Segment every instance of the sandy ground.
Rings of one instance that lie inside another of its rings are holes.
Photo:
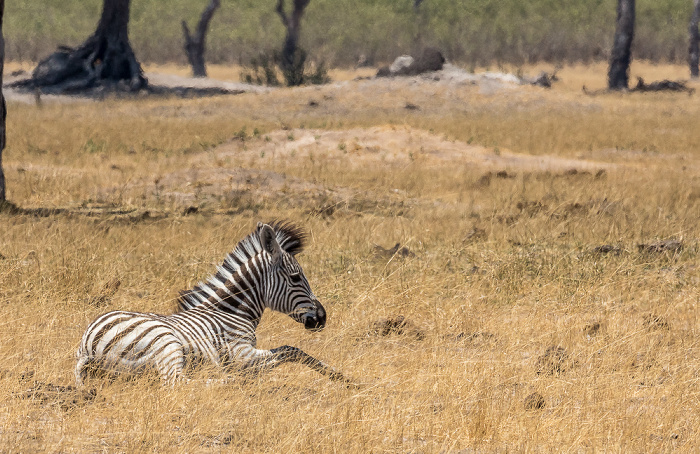
[[[180,207],[195,206],[214,203],[223,206],[243,206],[272,201],[285,207],[308,206],[309,200],[319,207],[360,205],[365,209],[368,202],[388,207],[401,203],[418,204],[400,191],[380,194],[346,187],[330,186],[266,169],[284,167],[288,164],[317,160],[349,169],[383,168],[390,172],[416,163],[422,167],[443,168],[447,166],[470,167],[484,174],[499,174],[510,177],[519,172],[598,173],[616,165],[582,159],[570,159],[547,155],[533,156],[491,149],[441,137],[423,130],[407,127],[384,126],[379,127],[338,130],[303,129],[277,130],[263,136],[244,140],[234,139],[207,152],[193,155],[185,168],[153,178],[145,178],[130,182],[124,187],[105,188],[100,191],[102,197],[111,197],[118,193],[123,197],[157,198]]]
[[[315,129],[278,130],[266,135],[266,139],[244,144],[235,141],[218,147],[215,151],[216,158],[231,156],[241,157],[270,156],[276,160],[308,158],[313,155],[321,155],[325,158],[346,164],[354,168],[369,166],[403,166],[418,160],[423,166],[437,166],[470,164],[488,171],[518,170],[529,171],[559,171],[575,169],[579,171],[596,171],[606,168],[609,164],[580,159],[570,159],[553,156],[533,156],[492,149],[455,140],[450,140],[427,131],[404,126],[381,126],[369,128],[356,128],[332,131]]]
[[[433,83],[437,82],[443,85],[478,85],[483,93],[490,93],[503,89],[517,87],[522,82],[516,75],[496,72],[486,72],[478,74],[474,74],[452,65],[446,64],[443,70],[413,77],[387,78],[366,78],[365,85],[371,87],[378,84],[389,85],[394,80],[409,81],[413,83]],[[207,77],[203,78],[197,78],[154,71],[146,71],[145,75],[151,85],[172,88],[193,88],[197,89],[216,88],[229,91],[233,94],[250,93],[264,93],[274,90],[275,88]],[[22,68],[4,76],[4,94],[7,100],[26,103],[36,103],[38,98],[36,93],[29,93],[8,87],[9,84],[29,77],[30,73]],[[87,99],[79,96],[67,96],[40,94],[41,102],[74,102],[85,101]],[[332,84],[340,88],[346,85],[348,81],[343,81]]]
[[[170,74],[147,72],[146,75],[150,84],[169,87],[213,88],[219,88],[228,90],[234,93],[245,93],[249,92],[258,93],[263,93],[272,90],[273,88],[262,86],[209,78],[199,78],[187,77]]]

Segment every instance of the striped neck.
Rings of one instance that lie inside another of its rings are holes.
[[[251,321],[256,327],[266,306],[265,301],[265,278],[269,272],[270,264],[265,260],[266,254],[261,253],[255,256],[240,266],[224,280],[218,280],[215,290],[209,286],[197,287],[189,292],[200,291],[198,306],[204,309],[215,309]],[[206,293],[206,299],[202,300],[202,292]],[[187,295],[181,295],[182,298],[187,298]]]
[[[247,294],[256,294],[255,306],[260,308],[260,313],[255,315],[261,316],[263,307],[260,300],[260,293],[264,287],[258,287],[257,293],[251,290],[251,280],[247,278],[251,272],[250,262],[255,259],[262,260],[268,255],[262,254],[263,250],[259,235],[263,225],[259,224],[256,230],[239,242],[231,253],[229,253],[221,265],[217,267],[217,272],[205,281],[198,283],[192,290],[181,291],[177,303],[177,312],[183,312],[202,304],[213,303],[225,300],[235,308],[235,302],[239,299],[245,299]],[[275,221],[270,224],[275,232],[276,239],[285,252],[294,255],[303,249],[305,236],[301,229],[288,222]],[[240,282],[240,288],[236,286],[236,282]]]

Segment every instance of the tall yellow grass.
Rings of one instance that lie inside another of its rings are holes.
[[[700,208],[697,95],[673,94],[585,96],[579,86],[597,87],[605,76],[600,67],[562,69],[562,84],[550,91],[528,87],[487,92],[475,86],[450,86],[433,83],[384,85],[362,82],[208,99],[147,99],[10,105],[5,165],[10,199],[25,209],[59,208],[65,211],[45,216],[0,214],[0,451],[214,452],[493,452],[520,451],[693,452],[700,449],[698,320]],[[170,387],[149,380],[92,382],[98,393],[93,401],[68,402],[72,392],[42,392],[33,382],[72,385],[75,350],[84,328],[98,314],[115,309],[170,313],[177,292],[203,279],[255,222],[275,218],[292,219],[310,232],[309,247],[299,258],[317,295],[329,310],[327,330],[313,335],[281,314],[266,314],[259,330],[259,346],[296,345],[354,378],[362,386],[350,390],[300,366],[288,365],[255,379],[206,382],[225,375],[217,370],[197,371],[189,382]],[[254,153],[272,131],[287,127],[291,136],[302,128],[339,129],[393,125],[429,130],[439,136],[485,146],[494,151],[579,158],[600,163],[605,172],[512,170],[499,177],[478,166],[450,162],[427,165],[419,159],[402,166],[380,161],[352,171],[353,154],[335,148],[314,157],[280,162]],[[248,188],[246,197],[195,200],[198,211],[190,214],[158,194],[158,182],[186,167],[207,171],[202,156],[226,168],[263,169],[308,183],[310,190],[258,199],[265,189]],[[415,327],[406,334],[377,335],[374,322],[401,315]],[[664,240],[680,240],[681,250],[643,252],[637,246]],[[398,241],[416,256],[378,256],[374,244],[389,247]],[[218,157],[216,146],[243,137],[241,156]],[[544,409],[526,409],[525,398],[535,392],[543,395]],[[550,363],[544,353],[552,347],[564,348],[564,356]],[[350,187],[355,200],[331,198]],[[311,193],[320,187],[330,194],[326,203]],[[117,279],[122,284],[113,296],[104,289]],[[594,252],[602,244],[616,248],[610,253]],[[647,75],[660,68],[639,67]]]

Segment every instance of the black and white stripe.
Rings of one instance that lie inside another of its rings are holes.
[[[241,241],[218,268],[217,273],[187,292],[181,292],[178,302],[178,312],[166,316],[157,314],[122,311],[113,311],[100,316],[89,325],[82,338],[77,354],[76,381],[80,386],[90,370],[102,370],[114,373],[127,372],[138,372],[154,368],[165,381],[178,380],[186,367],[200,363],[212,363],[225,368],[237,368],[258,370],[275,366],[287,362],[300,362],[335,380],[345,380],[344,376],[296,347],[284,346],[269,350],[257,349],[255,331],[265,307],[287,314],[310,330],[322,330],[326,322],[325,310],[313,293],[295,255],[303,249],[305,236],[300,229],[289,223],[274,222],[270,225],[259,223],[255,231]]]

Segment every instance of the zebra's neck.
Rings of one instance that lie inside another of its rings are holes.
[[[177,312],[183,312],[200,305],[225,299],[229,292],[226,282],[230,280],[235,280],[241,269],[257,256],[259,261],[263,259],[259,256],[263,250],[260,240],[260,234],[263,224],[259,224],[256,230],[241,240],[227,256],[221,265],[217,267],[217,273],[206,280],[198,284],[191,290],[181,291],[177,303]],[[274,229],[278,243],[287,253],[294,255],[303,250],[305,235],[301,229],[288,222],[274,221],[269,224]],[[258,304],[261,313],[255,314],[259,317],[262,313],[262,306]],[[259,291],[264,287],[258,287]]]
[[[212,276],[208,281],[197,285],[191,290],[181,293],[179,303],[180,310],[188,310],[195,307],[200,307],[205,310],[214,309],[248,320],[256,326],[262,316],[265,306],[265,285],[264,278],[268,272],[269,265],[264,259],[264,255],[258,254],[239,266],[232,272],[221,266],[216,275]]]

